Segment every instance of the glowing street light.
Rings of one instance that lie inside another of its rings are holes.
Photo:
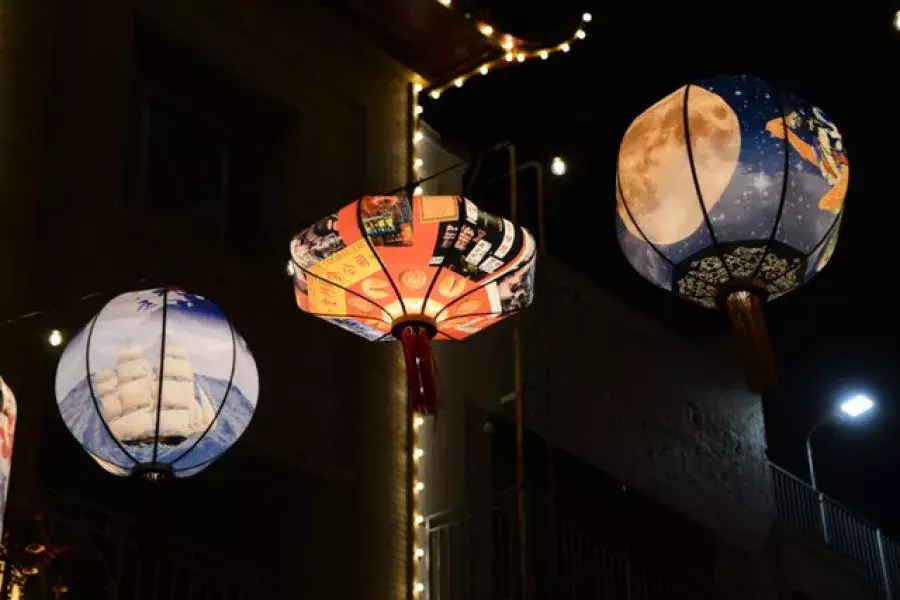
[[[63,335],[59,330],[53,329],[49,335],[48,342],[52,347],[58,347],[62,344],[63,340]]]
[[[893,26],[895,30],[900,31],[900,10],[899,10],[894,14],[893,25]]]
[[[565,161],[560,157],[554,157],[551,163],[551,172],[556,176],[564,176],[567,170],[567,165]]]
[[[820,521],[824,542],[829,543],[829,535],[824,504],[824,497],[817,487],[811,442],[813,434],[822,426],[831,425],[839,425],[859,418],[868,413],[875,407],[875,403],[868,394],[856,393],[840,403],[839,408],[840,415],[837,420],[834,415],[830,415],[817,423],[811,428],[806,438],[806,450],[809,469],[809,478],[812,489],[817,493]]]

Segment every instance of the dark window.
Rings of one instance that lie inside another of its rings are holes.
[[[211,67],[187,49],[140,22],[136,28],[133,121],[131,141],[132,165],[126,202],[177,226],[196,238],[224,246],[233,253],[250,260],[257,258],[264,235],[266,210],[272,211],[272,168],[280,143],[280,136],[291,113]]]

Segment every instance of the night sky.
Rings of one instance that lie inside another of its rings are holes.
[[[770,460],[805,478],[804,438],[809,428],[852,391],[872,393],[879,405],[876,414],[850,427],[820,429],[814,437],[819,483],[823,491],[900,535],[900,486],[894,477],[900,453],[900,330],[890,286],[898,249],[900,133],[898,70],[900,35],[891,28],[892,15],[900,6],[873,2],[842,6],[840,14],[832,14],[820,3],[759,3],[712,12],[680,5],[661,9],[643,4],[558,0],[530,10],[514,0],[482,0],[475,3],[491,8],[496,28],[525,38],[558,41],[575,29],[584,10],[593,13],[586,40],[577,43],[569,53],[499,71],[424,103],[426,120],[451,143],[472,152],[503,140],[515,143],[522,161],[565,157],[569,167],[566,178],[549,178],[547,194],[549,250],[634,307],[699,341],[728,332],[727,318],[671,296],[640,277],[624,258],[615,236],[615,169],[619,143],[631,121],[651,105],[688,82],[721,75],[753,74],[822,108],[841,132],[852,172],[837,249],[826,269],[804,286],[766,305],[782,386],[764,399]],[[791,157],[792,181],[779,238],[797,240],[798,248],[809,252],[832,216],[810,205],[815,190],[804,186],[802,174],[818,168]],[[747,202],[764,207],[779,196],[781,166],[764,161],[753,172]],[[534,229],[533,184],[522,176],[523,224]],[[775,156],[767,147],[781,143],[762,136],[746,145],[746,151]],[[758,208],[744,217],[765,228],[769,208]],[[767,119],[768,108],[740,114],[742,128],[752,119]],[[820,220],[813,235],[797,237],[810,215]],[[731,102],[757,102],[724,88],[717,91]],[[495,175],[502,172],[502,160],[483,169]]]

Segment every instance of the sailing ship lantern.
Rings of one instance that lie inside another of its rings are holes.
[[[371,341],[399,340],[403,345],[411,406],[415,413],[432,414],[437,408],[430,340],[461,340],[528,306],[532,302],[536,255],[534,238],[524,229],[480,210],[469,200],[456,196],[372,196],[363,198],[318,221],[294,237],[290,245],[292,259],[288,268],[293,277],[298,307]]]
[[[123,294],[111,300],[68,345],[60,358],[56,379],[56,393],[59,410],[66,425],[82,446],[106,470],[117,475],[140,475],[151,480],[169,476],[186,477],[201,471],[233,444],[249,424],[257,404],[258,376],[255,362],[247,346],[219,308],[206,298],[165,287]]]
[[[776,372],[760,303],[779,297],[810,280],[827,264],[835,248],[849,179],[849,167],[841,136],[834,124],[820,109],[755,77],[740,76],[702,79],[680,88],[641,114],[627,129],[620,147],[617,169],[617,226],[619,243],[631,265],[650,282],[704,307],[726,309],[736,329],[750,384],[756,392],[770,389],[776,385]]]

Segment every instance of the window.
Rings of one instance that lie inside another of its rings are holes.
[[[198,239],[223,246],[236,255],[251,260],[258,258],[264,233],[267,201],[272,197],[272,166],[280,144],[280,134],[291,113],[208,66],[188,50],[139,22],[136,28],[131,147],[132,157],[126,203],[164,220]]]

